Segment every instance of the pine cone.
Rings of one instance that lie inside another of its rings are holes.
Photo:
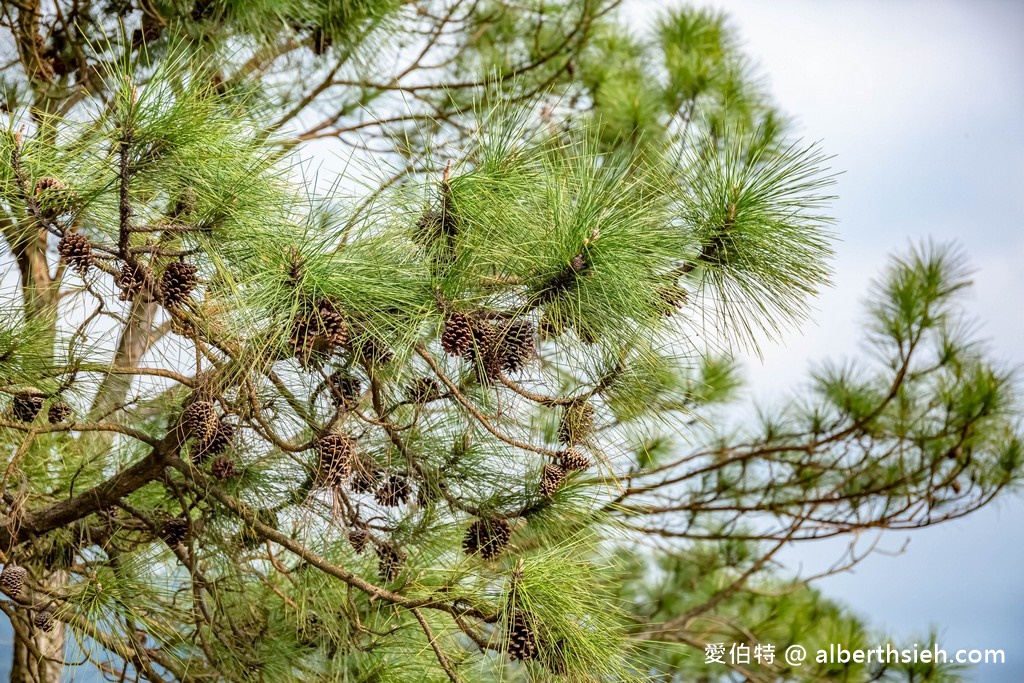
[[[418,243],[427,246],[434,242],[442,233],[442,222],[443,218],[441,212],[431,208],[424,212],[417,221],[412,238]]]
[[[501,351],[499,334],[496,328],[486,323],[481,323],[473,326],[473,343],[464,355],[466,359],[477,364],[478,370],[482,373],[481,381],[492,381],[500,378],[504,363]]]
[[[337,406],[342,406],[346,409],[351,409],[358,403],[358,399],[362,392],[362,384],[360,379],[350,374],[340,371],[336,371],[330,375],[328,382],[328,386],[330,390],[332,402]]]
[[[537,640],[531,624],[532,619],[527,613],[521,610],[515,610],[507,626],[505,648],[511,659],[525,661],[534,659],[538,653]]]
[[[304,364],[308,362],[315,349],[318,332],[318,324],[307,315],[296,315],[292,322],[290,332],[289,341],[292,347],[294,355]]]
[[[51,424],[59,424],[65,422],[68,418],[72,416],[73,411],[71,406],[65,401],[59,399],[52,402],[48,409],[48,419]]]
[[[68,231],[63,234],[58,244],[58,252],[61,258],[71,267],[84,277],[87,273],[91,263],[91,244],[85,236],[77,232]]]
[[[53,630],[55,623],[53,613],[50,609],[44,609],[35,612],[33,622],[36,628],[37,628],[44,632],[49,632]]]
[[[440,384],[432,377],[424,377],[416,378],[407,389],[407,400],[412,403],[419,404],[423,404],[435,400],[440,396],[441,390]]]
[[[170,517],[161,525],[160,536],[166,541],[169,546],[173,547],[182,543],[186,540],[190,526],[188,519],[180,517]]]
[[[500,554],[509,542],[512,532],[511,526],[504,519],[477,519],[469,527],[463,541],[463,550],[469,555],[478,553],[485,559],[492,559]]]
[[[375,336],[367,334],[363,337],[359,343],[358,347],[359,353],[367,365],[372,366],[379,366],[391,363],[394,359],[394,354],[382,340]]]
[[[117,280],[117,285],[120,290],[119,299],[123,301],[131,301],[139,294],[151,279],[151,274],[147,266],[137,261],[133,263],[125,263]]]
[[[397,475],[392,475],[377,489],[374,495],[377,502],[384,506],[393,507],[397,506],[406,502],[412,493],[412,488],[407,478]]]
[[[553,464],[549,464],[544,467],[540,483],[540,491],[544,497],[551,497],[562,485],[566,477],[566,472],[561,466]]]
[[[23,422],[29,423],[33,421],[42,409],[46,399],[43,395],[34,393],[20,393],[14,395],[12,404],[14,413],[17,419]]]
[[[497,347],[498,332],[494,327],[488,323],[478,323],[471,325],[472,339],[472,343],[468,348],[464,355],[467,360],[474,361],[478,357],[482,357],[486,358]]]
[[[360,463],[354,465],[355,472],[350,483],[352,490],[357,493],[368,493],[374,491],[380,481],[382,471],[373,464]]]
[[[452,240],[458,232],[458,224],[452,201],[450,185],[445,181],[441,186],[441,204],[438,209],[430,208],[418,219],[414,233],[414,240],[423,245],[428,246],[441,238],[446,238],[446,243],[450,248]]]
[[[197,270],[196,266],[182,261],[176,261],[169,264],[164,271],[161,278],[159,290],[162,302],[167,308],[179,308],[189,297],[191,293],[196,286],[198,281],[196,276]]]
[[[318,303],[317,310],[319,321],[319,331],[323,336],[328,346],[332,349],[344,346],[349,340],[349,327],[344,317],[330,300],[323,299]]]
[[[66,185],[60,180],[54,177],[40,177],[36,183],[34,189],[34,194],[38,196],[47,191],[58,191],[66,189]]]
[[[221,422],[213,403],[204,400],[200,400],[192,403],[183,410],[182,417],[182,422],[188,434],[194,437],[199,443],[206,442],[214,438]]]
[[[237,473],[237,469],[234,461],[228,456],[222,455],[215,457],[211,464],[211,474],[219,480],[226,480],[235,477]]]
[[[688,292],[674,282],[659,288],[658,294],[663,314],[668,317],[681,310],[688,300]]]
[[[564,406],[558,432],[558,442],[571,446],[586,440],[593,430],[594,424],[594,410],[592,405],[584,400],[576,400]]]
[[[498,352],[500,357],[503,370],[510,372],[516,372],[523,368],[532,358],[535,354],[534,325],[528,321],[513,321],[505,326],[500,335]]]
[[[356,450],[356,442],[347,435],[333,431],[317,439],[315,446],[318,457],[316,480],[317,485],[325,487],[334,487],[341,486],[351,473],[352,463]]]
[[[34,190],[36,205],[42,217],[47,220],[51,220],[60,215],[68,213],[72,210],[76,201],[74,192],[58,179],[53,177],[42,177],[37,180]]]
[[[391,582],[397,577],[401,570],[402,558],[400,554],[393,548],[389,545],[375,545],[375,550],[378,556],[378,571],[382,580],[386,582]]]
[[[4,592],[13,597],[17,598],[20,594],[27,576],[27,570],[23,567],[12,564],[6,564],[0,574],[0,587]]]
[[[441,337],[441,344],[444,351],[452,356],[464,356],[472,346],[474,334],[469,319],[462,313],[454,312],[447,319]]]
[[[219,455],[233,444],[235,437],[235,426],[222,420],[218,420],[216,429],[213,435],[208,439],[198,441],[195,448],[192,453],[193,462],[200,463],[213,456]]]
[[[370,541],[370,533],[364,529],[358,528],[351,531],[348,535],[348,539],[354,551],[358,554],[362,554],[365,550]]]
[[[591,463],[588,457],[578,449],[574,448],[570,448],[562,453],[560,465],[565,471],[582,471],[588,469]]]

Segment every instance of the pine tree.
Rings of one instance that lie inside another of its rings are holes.
[[[6,5],[0,40],[18,61],[4,73],[8,122],[0,133],[0,268],[19,291],[0,297],[0,439],[7,459],[0,540],[17,681],[56,681],[90,660],[120,679],[240,681],[373,680],[727,680],[730,671],[700,667],[703,643],[724,640],[811,644],[817,623],[866,641],[872,635],[842,607],[770,571],[779,538],[796,543],[846,530],[923,527],[970,513],[1021,479],[1023,453],[1014,373],[992,362],[964,324],[957,295],[969,286],[963,256],[953,248],[925,244],[895,259],[871,291],[869,342],[879,363],[822,368],[807,395],[745,434],[676,426],[709,423],[739,384],[727,350],[758,343],[806,317],[812,295],[828,284],[833,241],[827,209],[832,174],[820,149],[793,143],[722,16],[696,9],[668,9],[648,34],[628,30],[611,1],[414,3],[383,0],[244,3],[59,0]],[[310,140],[333,140],[382,178],[355,201],[303,174]],[[833,672],[764,666],[743,673],[758,681],[821,680]],[[867,682],[886,672],[858,665],[843,680]]]

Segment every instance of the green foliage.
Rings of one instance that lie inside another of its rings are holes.
[[[920,527],[969,512],[1020,481],[1022,452],[1015,375],[993,362],[962,317],[957,296],[968,284],[960,254],[928,245],[895,262],[872,291],[869,307],[872,362],[822,367],[801,399],[766,412],[762,424],[735,434],[719,428],[717,408],[735,398],[740,383],[730,350],[756,344],[805,316],[809,300],[829,281],[828,159],[815,147],[784,141],[784,122],[762,91],[723,15],[690,8],[668,10],[649,34],[631,34],[605,2],[427,4],[270,1],[120,3],[103,17],[91,2],[78,7],[77,29],[48,12],[25,20],[49,25],[40,50],[23,50],[19,86],[35,99],[17,104],[0,140],[0,200],[5,278],[21,288],[0,302],[0,450],[8,454],[0,544],[6,563],[30,568],[28,585],[6,612],[28,634],[32,612],[52,608],[86,659],[153,680],[381,681],[518,680],[616,681],[726,679],[701,664],[704,642],[871,643],[875,633],[806,584],[768,569],[779,544],[864,529]],[[309,173],[306,144],[321,137],[356,146],[388,176],[353,199]],[[751,680],[871,679],[873,669],[762,668]],[[38,42],[22,21],[4,35],[21,46]],[[390,69],[385,56],[419,54],[404,68]],[[60,401],[72,408],[68,419],[49,419]]]
[[[724,315],[751,340],[756,331],[777,331],[780,325],[806,316],[806,297],[817,292],[830,276],[831,239],[824,228],[831,220],[820,212],[831,198],[820,191],[832,181],[823,171],[824,156],[813,147],[801,149],[795,145],[779,150],[756,133],[751,141],[737,134],[727,140],[721,153],[692,152],[681,201],[684,224],[693,227],[701,247],[698,258]]]

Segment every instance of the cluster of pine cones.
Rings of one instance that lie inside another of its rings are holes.
[[[197,269],[195,265],[182,261],[173,261],[165,267],[158,282],[154,283],[153,273],[147,265],[137,259],[124,262],[116,282],[119,289],[119,299],[123,301],[132,301],[144,290],[154,290],[158,300],[170,310],[178,310],[186,303],[198,284]]]
[[[5,565],[0,573],[0,588],[5,594],[17,599],[21,594],[28,575],[27,569],[10,562]],[[48,606],[35,611],[33,617],[33,625],[42,631],[47,632],[52,631],[55,624],[54,613]]]
[[[194,439],[190,457],[198,465],[212,458],[211,473],[221,481],[236,476],[236,467],[234,461],[224,453],[234,442],[236,434],[235,426],[221,418],[212,402],[207,400],[196,400],[187,406],[182,413],[181,422],[186,435]]]
[[[383,582],[393,582],[400,574],[405,561],[405,556],[404,552],[389,542],[383,542],[374,538],[366,528],[358,527],[350,531],[348,535],[349,542],[355,552],[361,555],[372,542],[378,562],[378,574]]]
[[[317,488],[340,488],[348,484],[353,491],[359,493],[372,493],[378,504],[388,507],[396,507],[409,501],[415,491],[410,479],[402,474],[394,473],[387,475],[373,464],[361,461],[357,454],[357,443],[351,436],[338,432],[331,432],[320,436],[313,445],[317,455],[317,467],[312,481]],[[421,502],[425,502],[422,498],[425,489],[421,489]]]
[[[358,457],[356,441],[348,435],[338,432],[330,432],[318,438],[313,444],[317,457],[317,465],[313,480],[315,486],[323,488],[341,488],[347,484],[355,493],[371,494],[377,503],[386,507],[396,507],[409,501],[414,496],[414,487],[410,478],[398,473],[387,474],[371,462],[365,462]],[[508,544],[512,534],[512,526],[503,518],[476,519],[467,530],[462,545],[465,552],[470,555],[478,554],[488,560],[497,557]],[[372,540],[378,557],[378,570],[383,581],[392,581],[400,572],[403,560],[403,553],[391,543],[378,541],[364,528],[355,528],[349,534],[349,540],[356,553],[362,553]],[[428,486],[420,486],[417,499],[423,505],[429,495]]]
[[[154,289],[158,298],[168,309],[178,309],[185,303],[198,283],[196,266],[179,260],[167,265]],[[83,277],[87,275],[93,263],[93,249],[89,238],[72,227],[62,231],[57,247],[59,255],[64,262]],[[60,180],[50,177],[45,177],[38,180],[35,187],[36,202],[42,215],[51,219],[61,213],[65,213],[77,198]],[[116,280],[120,300],[131,301],[145,288],[154,288],[154,278],[149,266],[133,257],[124,263]]]
[[[462,357],[477,364],[486,379],[495,380],[504,372],[518,372],[535,356],[535,328],[530,321],[511,321],[498,326],[486,321],[475,320],[460,312],[454,312],[447,316],[441,338],[441,344],[444,351],[450,355]]]
[[[330,300],[325,298],[320,300],[308,310],[299,314],[293,319],[290,334],[290,340],[295,356],[305,363],[315,354],[328,356],[337,349],[346,345],[350,338],[349,325],[339,308]]]
[[[564,405],[558,431],[559,442],[567,446],[567,449],[562,451],[557,462],[547,464],[543,469],[540,484],[540,490],[543,496],[550,497],[560,488],[571,472],[587,470],[590,466],[590,460],[577,446],[587,441],[594,429],[594,410],[592,405],[584,400],[576,400]]]
[[[23,392],[13,395],[12,410],[17,420],[31,424],[42,411],[47,399],[43,394],[34,392]],[[67,421],[73,414],[73,410],[70,404],[58,397],[51,400],[47,413],[47,419],[52,424],[59,424]]]

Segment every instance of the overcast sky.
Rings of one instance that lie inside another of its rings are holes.
[[[972,306],[996,354],[1010,363],[1024,365],[1024,21],[1024,1],[940,1],[716,0],[706,3],[729,12],[747,53],[759,64],[781,109],[795,117],[799,136],[820,142],[840,172],[833,211],[838,231],[836,287],[818,299],[815,320],[788,337],[784,345],[766,347],[763,360],[746,363],[752,396],[763,401],[788,390],[814,360],[856,353],[866,282],[883,268],[887,255],[925,237],[960,242],[977,270]],[[1008,664],[975,669],[970,675],[979,682],[1020,683],[1024,678],[1024,495],[1018,493],[966,519],[921,532],[886,535],[882,547],[894,552],[910,541],[901,555],[874,555],[853,571],[818,583],[825,592],[853,607],[872,623],[903,639],[937,625],[944,648],[1004,648]],[[792,569],[811,573],[836,556],[836,545],[800,546],[784,556]],[[642,23],[668,2],[632,0],[628,10]]]
[[[814,360],[856,353],[866,282],[884,266],[887,254],[927,237],[962,244],[977,272],[971,305],[998,358],[1024,366],[1024,36],[1024,1],[827,2],[819,0],[717,0],[698,4],[720,7],[731,16],[747,53],[760,65],[781,108],[796,117],[798,135],[820,142],[840,172],[833,211],[839,235],[836,287],[818,299],[816,317],[782,345],[766,348],[764,362],[747,362],[753,395],[764,400],[788,390]],[[939,627],[939,644],[949,649],[1003,648],[1008,664],[978,668],[968,674],[974,681],[1024,682],[1024,494],[1015,494],[966,519],[916,533],[886,535],[882,547],[897,552],[909,538],[909,547],[900,555],[874,555],[853,572],[819,582],[820,589],[852,606],[877,626],[904,637]],[[785,555],[792,568],[810,570],[835,557],[837,546],[799,547]],[[663,3],[639,0],[630,9],[641,19],[652,17]]]

